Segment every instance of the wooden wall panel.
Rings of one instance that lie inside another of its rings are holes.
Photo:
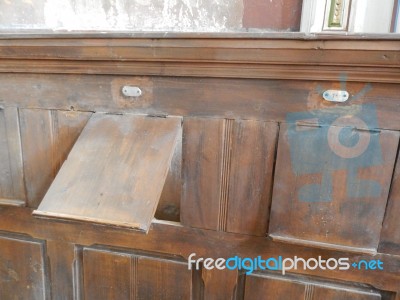
[[[351,136],[358,136],[357,144],[352,147],[344,146],[332,136],[326,137],[334,131],[334,136],[341,136],[343,128],[334,126],[328,127],[322,126],[318,127],[298,125],[294,124],[283,124],[281,127],[271,212],[270,233],[273,238],[302,243],[308,243],[321,246],[344,247],[349,250],[356,248],[360,251],[376,252],[379,240],[399,139],[399,133],[392,131],[374,131],[350,129]],[[366,141],[367,148],[359,150],[355,149],[362,141]],[[341,144],[343,148],[334,148]]]
[[[0,105],[17,107],[85,111],[162,114],[181,116],[245,119],[268,121],[285,121],[287,113],[327,108],[338,106],[323,99],[322,92],[326,90],[344,88],[351,96],[347,102],[340,104],[341,107],[351,111],[354,105],[375,104],[380,128],[400,130],[400,122],[398,115],[398,96],[400,92],[400,86],[396,84],[353,82],[340,70],[337,75],[331,77],[329,81],[281,80],[210,78],[151,77],[129,76],[112,76],[108,75],[18,74],[0,74]],[[133,101],[130,97],[122,97],[120,91],[124,84],[139,86],[144,94]],[[311,65],[312,69],[306,74],[319,74],[318,69]],[[297,73],[292,70],[284,76]],[[393,69],[393,79],[397,73]],[[239,68],[242,74],[244,70]]]
[[[92,250],[84,250],[83,257],[83,279],[84,299],[114,299],[127,300],[132,299],[130,295],[133,294],[131,282],[131,258],[129,254]]]
[[[33,207],[37,207],[58,171],[60,167],[90,116],[92,113],[80,112],[32,109],[20,109],[21,138],[22,142],[24,170],[28,206]]]
[[[13,107],[9,107],[4,109],[0,109],[0,204],[23,205],[25,204],[25,191],[23,175],[22,153],[21,146],[19,122],[18,113],[18,109]]]
[[[183,139],[183,192],[181,220],[183,224],[195,227],[224,231],[257,235],[265,235],[267,230],[276,139],[278,128],[276,123],[245,120],[193,118],[186,118],[184,122]]]
[[[146,257],[135,256],[133,259],[133,268],[137,269],[133,272],[136,276],[137,291],[136,295],[137,299],[173,299],[180,300],[191,299],[192,283],[192,275],[188,268],[187,263],[183,262],[174,262],[165,260]]]
[[[73,299],[74,292],[73,287],[74,283],[73,282],[74,279],[73,274],[73,268],[75,257],[75,247],[73,244],[69,243],[48,240],[46,243],[46,247],[47,253],[49,260],[49,266],[51,282],[51,292],[53,300],[66,300]]]
[[[380,245],[379,250],[385,253],[390,253],[400,255],[400,193],[400,156],[398,152],[396,167],[393,176],[391,188],[389,198],[382,230]]]
[[[270,202],[271,202],[273,169],[274,164],[276,143],[278,131],[278,124],[271,122],[263,122],[247,120],[235,120],[233,126],[231,142],[232,147],[231,160],[231,164],[228,178],[229,182],[229,193],[227,211],[227,231],[237,233],[258,235],[261,236],[266,235],[268,223]]]
[[[241,289],[239,282],[239,276],[237,270],[226,270],[211,269],[213,270],[201,269],[203,284],[204,284],[202,294],[205,297],[201,299],[238,299],[242,298],[238,294],[241,292],[237,289]]]
[[[192,291],[192,275],[185,262],[172,260],[168,258],[157,257],[110,250],[105,250],[86,248],[83,251],[83,286],[85,299],[152,299],[156,300],[161,299],[191,299]]]
[[[245,287],[245,294],[244,299],[246,300],[261,299],[259,300],[268,299],[280,299],[303,300],[311,300],[306,298],[305,297],[305,288],[304,284],[287,280],[279,280],[269,279],[258,276],[246,276]]]
[[[181,220],[182,224],[190,226],[215,230],[220,229],[220,198],[222,169],[223,161],[226,157],[223,150],[224,144],[223,135],[226,122],[222,119],[185,118],[183,126],[183,148],[182,152],[183,158],[183,187],[181,205]]]
[[[9,237],[1,235],[0,238],[0,299],[24,299],[37,300],[50,299],[50,293],[48,281],[48,272],[46,264],[45,246],[43,241],[35,240],[30,240],[23,238],[13,237]]]
[[[258,299],[280,299],[303,300],[318,300],[322,299],[329,300],[377,300],[382,299],[381,292],[365,287],[346,285],[342,285],[334,283],[311,281],[307,278],[303,278],[294,276],[281,277],[275,276],[249,275],[251,276],[246,276],[245,287],[245,300]]]

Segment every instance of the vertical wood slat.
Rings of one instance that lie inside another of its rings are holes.
[[[385,217],[381,234],[380,246],[379,250],[383,252],[388,253],[400,255],[400,228],[399,224],[400,206],[400,146],[399,151],[397,155],[397,160],[395,169],[393,175],[391,187]]]
[[[212,119],[200,118],[185,118],[184,122],[183,141],[183,185],[181,220],[184,225],[215,230],[264,236],[267,230],[275,150],[278,128],[277,123],[245,120]]]
[[[27,203],[29,207],[36,208],[40,202],[58,171],[62,163],[66,158],[69,152],[92,113],[31,109],[20,109],[20,118],[22,147],[26,192]]]
[[[73,244],[69,244],[56,241],[52,241],[48,240],[46,243],[47,254],[49,258],[51,285],[52,299],[57,300],[66,300],[73,299],[73,276],[74,252],[75,248]]]
[[[223,157],[223,142],[222,138],[224,130],[224,119],[185,118],[183,125],[183,148],[182,152],[183,158],[183,186],[181,206],[181,221],[184,225],[188,225],[194,227],[217,230],[220,206],[219,202],[221,185],[221,173]]]
[[[15,205],[23,205],[25,202],[25,191],[23,173],[22,152],[21,148],[20,129],[18,113],[18,109],[13,107],[7,107],[0,110],[0,192],[0,203]]]

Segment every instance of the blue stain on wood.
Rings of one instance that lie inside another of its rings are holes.
[[[307,184],[301,187],[298,192],[299,201],[312,202],[326,202],[332,201],[332,173],[336,170],[347,170],[346,188],[348,198],[378,197],[382,191],[379,183],[373,180],[359,179],[358,172],[360,168],[382,165],[382,158],[375,104],[366,104],[303,112],[289,113],[286,118],[288,125],[288,138],[292,169],[296,176],[301,176],[307,174],[317,174],[320,178],[319,182]],[[345,123],[348,119],[350,125],[341,127],[341,122],[337,123],[339,119]],[[366,128],[357,128],[353,123],[365,125]],[[312,120],[313,125],[304,125]]]

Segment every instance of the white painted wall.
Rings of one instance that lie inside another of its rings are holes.
[[[213,32],[242,30],[243,0],[0,0],[0,29],[43,29],[76,30],[121,30],[144,31],[206,31]]]

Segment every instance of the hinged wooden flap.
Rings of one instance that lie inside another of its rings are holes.
[[[178,136],[181,132],[181,118],[155,118],[143,116],[102,114],[96,113],[91,118],[77,141],[37,210],[32,213],[37,216],[76,220],[139,229],[147,232],[154,215],[165,181]]]

